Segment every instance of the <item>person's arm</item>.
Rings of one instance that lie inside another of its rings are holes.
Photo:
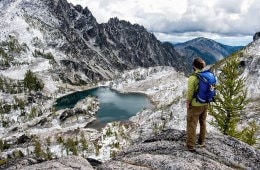
[[[186,99],[186,106],[188,109],[190,105],[195,91],[195,87],[194,85],[196,78],[197,77],[193,75],[189,77],[188,81],[188,85]]]

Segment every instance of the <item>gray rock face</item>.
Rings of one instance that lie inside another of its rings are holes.
[[[24,170],[37,170],[35,169],[48,170],[52,169],[59,170],[76,170],[80,169],[89,170],[93,170],[93,168],[87,160],[79,156],[69,156],[67,157],[63,157],[56,160],[46,161],[41,163],[37,163],[37,162],[38,161],[31,158],[23,159],[19,161],[18,161],[13,165],[5,165],[5,167],[0,167],[8,170],[17,170],[15,169]]]
[[[207,136],[205,148],[197,148],[195,153],[189,152],[185,147],[186,136],[185,131],[182,131],[170,129],[154,137],[152,137],[138,144],[131,146],[122,152],[114,159],[105,163],[98,167],[98,169],[114,169],[165,169],[204,169],[221,169],[225,170],[230,169],[260,169],[260,152],[252,147],[230,137],[217,134],[208,134]]]
[[[260,151],[254,148],[231,137],[218,134],[207,134],[206,143],[206,148],[201,148],[197,147],[195,152],[190,152],[185,148],[186,132],[184,131],[169,129],[160,134],[149,138],[143,141],[133,145],[123,151],[113,159],[106,162],[100,165],[98,164],[91,166],[87,160],[78,156],[69,156],[49,161],[41,162],[31,158],[25,158],[17,160],[11,160],[6,164],[1,166],[0,168],[9,170],[20,169],[24,170],[45,169],[83,169],[89,170],[93,169],[106,170],[124,170],[129,169],[138,170],[159,169],[166,170],[183,169],[188,170],[193,169],[197,170],[204,169],[226,170],[231,169],[245,169],[258,170],[260,167]]]
[[[41,32],[43,38],[40,42],[38,37],[34,38],[33,48],[41,51],[52,50],[61,54],[61,57],[54,56],[58,66],[53,66],[53,72],[57,73],[62,80],[71,84],[77,84],[84,79],[84,83],[88,83],[92,81],[97,81],[111,78],[118,72],[139,67],[161,66],[173,66],[179,71],[187,72],[187,64],[182,59],[180,55],[174,50],[173,46],[162,43],[156,39],[154,35],[150,33],[143,27],[137,24],[133,25],[128,22],[120,20],[116,18],[110,19],[108,23],[98,24],[95,18],[87,7],[83,9],[80,5],[74,6],[65,0],[32,0],[30,1],[22,0],[18,2],[4,0],[0,2],[7,8],[13,8],[17,9],[10,14],[15,16],[29,25],[26,30],[35,29]],[[0,20],[4,20],[6,17],[4,11],[1,11]],[[72,77],[83,75],[75,80]],[[16,38],[20,36],[18,31]],[[13,29],[11,25],[9,30]]]
[[[253,41],[255,41],[260,38],[260,32],[259,32],[255,33],[255,35],[253,37]]]

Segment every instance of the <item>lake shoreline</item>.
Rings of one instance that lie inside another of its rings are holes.
[[[144,109],[151,109],[155,107],[154,103],[152,103],[150,96],[144,93],[133,91],[135,92],[126,91],[128,92],[123,92],[117,89],[112,88],[108,86],[101,85],[97,86],[84,90],[76,91],[67,95],[57,98],[54,106],[56,110],[60,110],[70,108],[74,108],[76,104],[81,100],[90,96],[95,96],[99,99],[100,107],[95,113],[96,120],[86,127],[96,128],[95,129],[104,127],[108,123],[116,121],[129,121],[130,118],[135,115],[140,111]]]

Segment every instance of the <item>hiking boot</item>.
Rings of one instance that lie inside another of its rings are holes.
[[[205,144],[202,144],[198,142],[197,141],[196,146],[200,148],[205,148]]]

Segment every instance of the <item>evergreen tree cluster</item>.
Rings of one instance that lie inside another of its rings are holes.
[[[40,50],[36,50],[36,48],[33,54],[33,56],[37,58],[38,57],[40,57],[51,60],[54,60],[54,58],[52,54],[53,53],[48,52],[50,53],[44,53],[44,50],[42,53]]]
[[[0,91],[5,92],[5,93],[16,94],[24,92],[24,86],[22,82],[18,80],[18,81],[13,80],[1,77],[0,78]]]
[[[34,142],[34,152],[33,152],[35,157],[43,159],[47,159],[48,160],[52,159],[52,152],[51,154],[49,146],[47,141],[46,143],[48,144],[44,147],[46,148],[45,150],[47,151],[44,151],[44,150],[41,143],[38,139],[35,139]]]
[[[25,75],[24,82],[24,87],[28,88],[30,92],[31,91],[39,91],[43,89],[44,85],[42,81],[36,77],[36,75],[30,70],[28,70]]]
[[[19,44],[18,40],[13,36],[9,35],[9,36],[6,41],[4,41],[0,42],[0,68],[4,69],[8,68],[12,65],[16,64],[15,59],[14,61],[14,56],[17,55],[21,54],[22,52],[26,52],[28,48],[27,44],[23,43],[24,44]]]

